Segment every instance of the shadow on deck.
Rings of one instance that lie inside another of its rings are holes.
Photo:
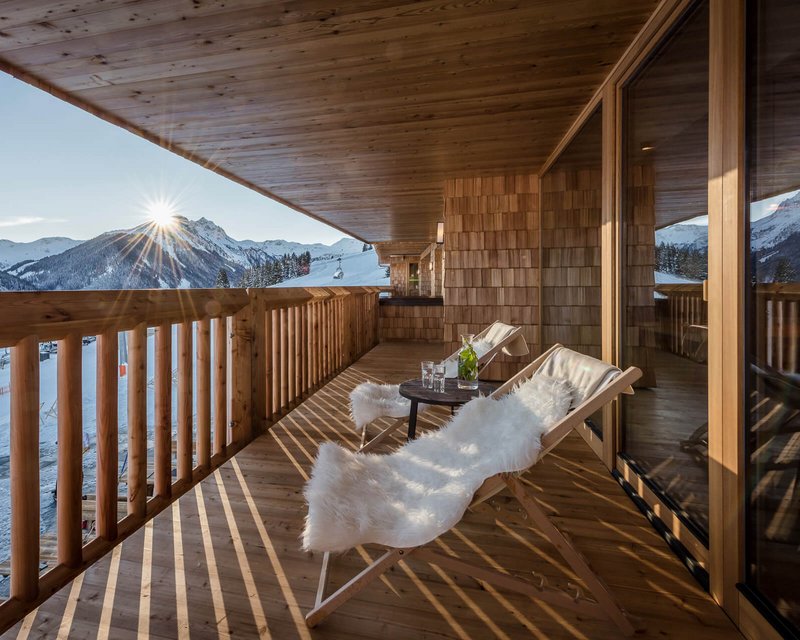
[[[356,383],[369,379],[397,381],[413,376],[422,356],[437,356],[438,345],[381,344],[296,408],[272,428],[58,593],[6,634],[8,638],[279,638],[579,638],[589,640],[619,637],[615,627],[595,620],[582,620],[570,612],[442,572],[437,567],[413,560],[401,564],[312,631],[306,628],[302,616],[313,604],[321,557],[301,552],[299,541],[305,510],[302,493],[319,442],[331,440],[355,449],[359,441],[347,413],[348,392]],[[739,636],[732,624],[682,567],[579,436],[573,434],[527,476],[546,499],[545,503],[626,609],[646,627],[641,637],[727,639]],[[537,532],[529,527],[517,504],[504,493],[470,513],[455,530],[442,538],[441,549],[524,576],[534,571],[546,575],[553,585],[577,580]],[[380,553],[375,547],[355,549],[336,560],[331,585],[341,584]],[[446,418],[444,410],[427,414],[436,423]]]

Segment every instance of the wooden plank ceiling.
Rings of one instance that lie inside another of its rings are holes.
[[[346,0],[336,3],[308,0],[273,2],[253,0],[0,0],[0,67],[257,189],[368,241],[420,241],[433,239],[441,214],[442,180],[456,176],[536,171],[654,9],[658,0]]]

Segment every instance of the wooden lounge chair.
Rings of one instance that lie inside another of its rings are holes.
[[[325,595],[331,556],[326,550],[324,554],[315,605],[305,618],[309,627],[315,626],[400,561],[413,557],[438,566],[443,570],[469,576],[482,583],[486,583],[569,609],[580,615],[609,620],[625,635],[633,635],[635,628],[604,583],[593,571],[581,554],[545,513],[536,497],[529,492],[519,478],[525,471],[499,473],[486,478],[473,496],[470,508],[508,488],[541,533],[545,535],[587,587],[592,597],[588,599],[579,589],[572,593],[548,586],[544,580],[538,585],[513,576],[474,565],[452,556],[431,550],[437,538],[420,545],[403,548],[388,547],[385,553],[334,593]],[[516,386],[538,373],[557,379],[565,379],[576,389],[571,410],[553,424],[544,426],[537,461],[553,449],[575,428],[596,411],[613,400],[621,393],[633,393],[632,384],[640,378],[642,372],[633,366],[623,371],[592,358],[555,345],[494,392],[491,396],[496,399],[516,391]],[[415,506],[406,504],[405,511]],[[353,456],[362,455],[358,453],[347,453]]]
[[[522,328],[496,321],[475,336],[474,342],[484,347],[478,353],[479,375],[494,359],[501,352],[511,356],[523,356],[529,353],[527,344],[522,334]],[[364,383],[351,392],[351,405],[356,406],[356,397],[373,389],[396,396],[391,404],[398,410],[387,409],[388,413],[384,413],[379,417],[392,417],[396,420],[369,440],[368,433],[369,422],[362,425],[354,409],[353,414],[356,425],[362,432],[360,450],[366,453],[372,450],[391,434],[406,423],[408,418],[408,401],[400,397],[398,393],[384,385],[379,385],[372,383]],[[448,365],[447,377],[456,377],[457,369],[458,351],[444,360]],[[424,411],[424,404],[419,408]]]

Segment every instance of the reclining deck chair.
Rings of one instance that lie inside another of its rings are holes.
[[[399,395],[398,385],[387,385],[368,382],[358,385],[351,393],[351,413],[356,426],[362,433],[360,450],[365,453],[370,451],[407,421],[411,402]],[[500,352],[510,356],[523,356],[529,353],[527,344],[522,334],[522,328],[496,321],[474,337],[474,345],[478,358],[479,374],[487,367]],[[389,417],[397,419],[369,441],[366,430],[369,424],[380,417]],[[451,378],[457,377],[458,351],[444,360],[447,366],[446,377]],[[428,405],[420,404],[419,409],[420,413],[426,409]]]
[[[556,344],[487,398],[477,398],[466,405],[444,427],[430,432],[386,455],[355,453],[332,443],[322,444],[306,492],[309,510],[303,535],[303,549],[324,552],[315,606],[306,616],[307,625],[313,627],[396,564],[411,556],[456,573],[562,607],[582,615],[609,620],[626,636],[635,633],[632,623],[571,541],[560,531],[518,478],[589,416],[622,393],[633,393],[631,385],[641,377],[641,371],[633,366],[624,371]],[[545,535],[590,590],[593,600],[577,589],[572,593],[547,585],[544,580],[536,584],[431,550],[431,543],[458,524],[467,509],[488,499],[508,487],[534,524]],[[325,596],[331,555],[368,542],[388,548],[384,554],[331,595]],[[378,500],[367,506],[359,494],[362,487]],[[442,503],[452,504],[454,494],[459,504],[446,513]],[[405,476],[398,472],[404,463],[412,470]],[[454,474],[454,458],[464,462]],[[440,484],[424,482],[438,474]],[[498,441],[509,445],[498,455]]]

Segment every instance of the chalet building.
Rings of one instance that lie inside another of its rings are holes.
[[[520,328],[531,355],[498,355],[480,373],[485,381],[506,382],[556,343],[640,374],[633,391],[601,406],[523,477],[541,509],[578,549],[640,638],[759,639],[800,637],[800,68],[800,4],[795,0],[419,0],[285,0],[7,0],[0,2],[0,70],[374,246],[392,275],[390,287],[0,293],[0,348],[10,348],[10,592],[0,607],[0,626],[10,638],[582,638],[620,638],[625,623],[582,612],[603,609],[589,580],[507,489],[469,510],[459,524],[434,543],[453,567],[414,557],[401,561],[312,629],[303,617],[316,606],[321,555],[300,549],[306,506],[303,491],[322,442],[358,450],[360,437],[350,418],[349,393],[362,381],[397,383],[418,376],[420,360],[440,360],[496,320]],[[58,350],[58,518],[52,532],[40,526],[39,343],[54,340]],[[380,558],[381,548],[366,544],[332,559],[329,588],[337,588]],[[82,434],[89,424],[97,429],[96,495],[83,499]],[[85,336],[96,336],[96,415],[82,411]],[[456,558],[534,585],[527,593],[502,588],[501,580],[454,574]],[[451,412],[436,406],[419,418],[422,431],[444,424]],[[128,372],[118,375],[118,335],[127,335]],[[553,590],[569,595],[562,605],[530,596]],[[406,440],[397,430],[379,453],[387,454]]]

